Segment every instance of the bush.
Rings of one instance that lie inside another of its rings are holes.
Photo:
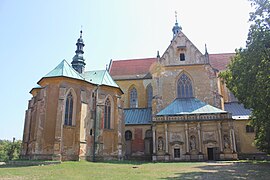
[[[18,159],[20,154],[21,148],[21,142],[20,140],[12,142],[8,140],[0,140],[0,161],[5,161]]]

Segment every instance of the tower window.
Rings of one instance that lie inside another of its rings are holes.
[[[180,61],[185,61],[185,54],[184,53],[180,53]]]

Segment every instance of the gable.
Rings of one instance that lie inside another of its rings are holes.
[[[179,32],[177,36],[175,36],[171,43],[160,59],[160,63],[165,66],[184,65],[203,64],[207,63],[206,58],[190,40],[186,37],[182,31],[180,32]],[[182,59],[183,57],[184,55],[184,60]],[[180,58],[181,55],[181,60]]]

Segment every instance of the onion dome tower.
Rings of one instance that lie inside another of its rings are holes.
[[[78,39],[76,44],[77,48],[75,52],[76,53],[71,63],[73,68],[78,72],[80,73],[80,74],[84,72],[85,67],[86,63],[85,65],[85,59],[83,58],[84,50],[83,52],[83,47],[85,46],[84,42],[82,38],[82,30],[80,31],[80,35],[79,39]]]

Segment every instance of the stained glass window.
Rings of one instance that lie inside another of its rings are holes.
[[[182,74],[179,79],[178,81],[177,88],[177,97],[180,98],[186,98],[193,97],[193,92],[192,83],[190,79],[186,74]]]
[[[138,100],[137,91],[135,87],[133,87],[130,92],[130,108],[137,108],[138,106]]]
[[[68,96],[67,94],[65,109],[65,122],[64,124],[68,126],[72,126],[72,122],[73,110],[73,97],[71,92],[69,92]]]
[[[153,92],[151,84],[147,86],[147,107],[152,107],[152,100]]]
[[[111,127],[111,103],[108,97],[105,102],[105,106],[104,117],[104,128],[106,129],[110,129]]]

